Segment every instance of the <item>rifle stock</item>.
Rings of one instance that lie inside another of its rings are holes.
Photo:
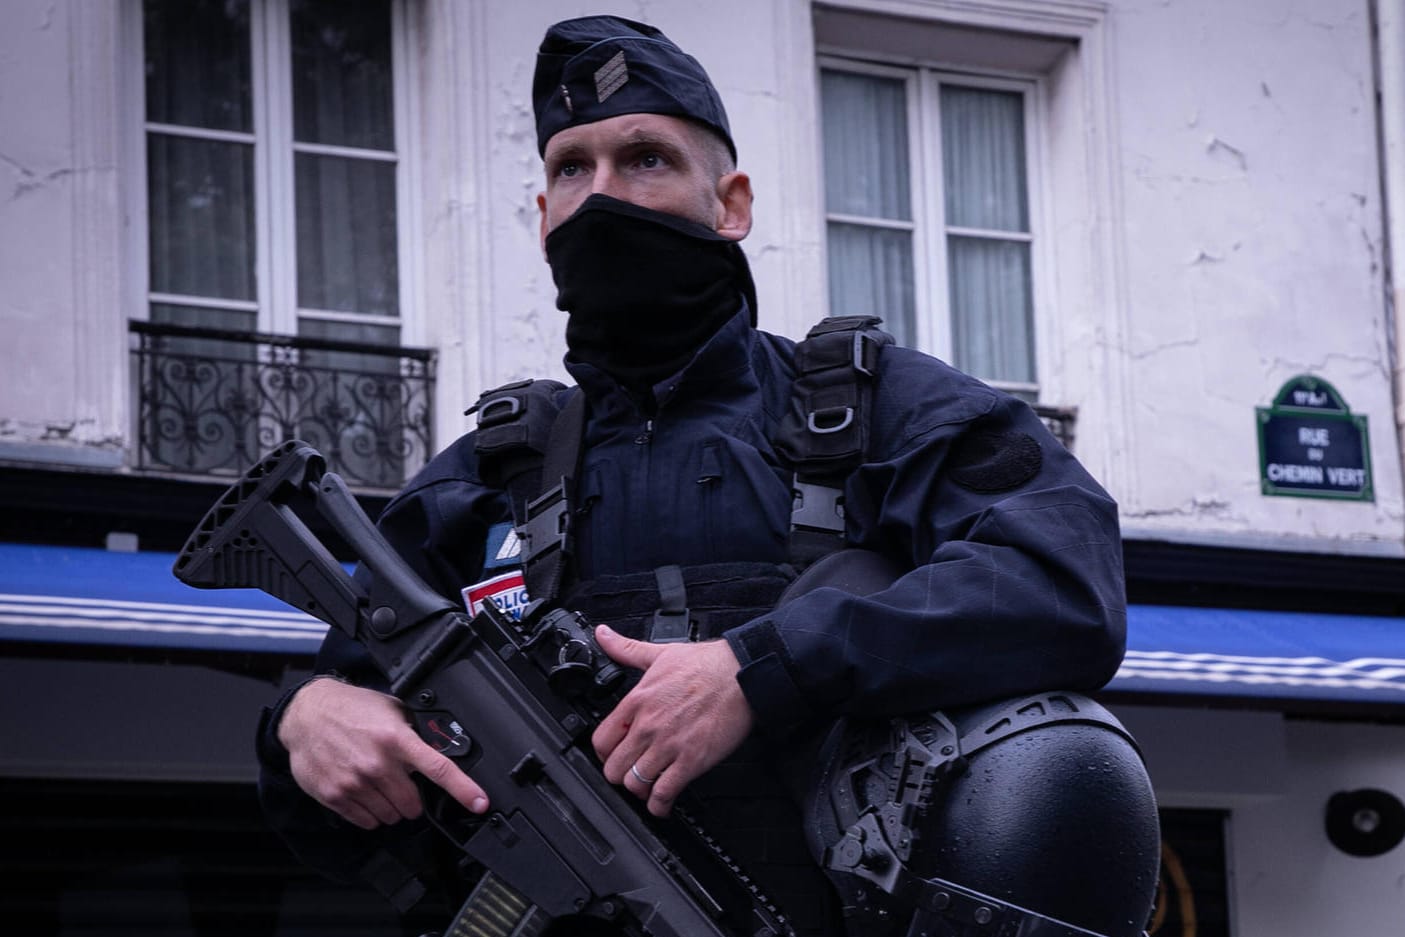
[[[595,646],[589,623],[575,613],[532,605],[519,624],[490,603],[472,619],[426,585],[380,534],[315,449],[293,439],[267,455],[217,501],[192,534],[173,566],[176,577],[195,587],[260,589],[348,634],[362,644],[409,711],[420,734],[487,790],[492,806],[487,816],[475,818],[440,790],[424,783],[429,818],[460,850],[487,870],[447,933],[535,935],[552,920],[580,914],[615,922],[624,934],[666,937],[782,937],[793,934],[787,920],[695,826],[683,820],[657,821],[606,780],[589,746],[589,734],[614,699],[622,674]],[[297,514],[315,511],[328,521],[372,574],[368,586],[350,576]]]

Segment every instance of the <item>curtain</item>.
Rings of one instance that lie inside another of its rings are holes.
[[[150,251],[150,285],[151,291],[249,301],[255,298],[255,252],[253,146],[245,142],[214,140],[153,131],[147,138]],[[166,0],[146,3],[143,9],[147,121],[179,126],[246,133],[252,132],[248,4],[221,0]]]
[[[303,308],[395,316],[399,314],[395,163],[381,159],[299,152],[295,157],[296,213],[298,256],[298,304]],[[331,0],[294,0],[291,7],[294,132],[297,143],[353,147],[394,154],[394,105],[389,0],[348,4]]]
[[[904,79],[826,70],[821,75],[826,203],[827,212],[850,217],[828,222],[829,291],[832,315],[879,315],[901,344],[912,344],[915,339],[915,295],[911,225],[912,209],[907,109],[907,86]]]
[[[987,380],[1033,383],[1035,379],[1029,239],[1000,237],[1000,233],[1027,234],[1029,226],[1022,96],[1018,93],[943,84],[940,99],[946,226],[981,230],[982,236],[947,234],[948,287],[952,326],[953,364]]]

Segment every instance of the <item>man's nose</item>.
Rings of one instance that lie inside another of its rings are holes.
[[[595,169],[592,181],[592,194],[601,194],[615,197],[619,196],[620,177],[609,165],[599,164]]]

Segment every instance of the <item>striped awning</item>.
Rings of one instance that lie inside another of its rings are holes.
[[[1213,608],[1134,605],[1128,609],[1128,650],[1109,690],[1137,694],[1322,701],[1405,706],[1405,618]],[[0,640],[94,645],[303,654],[316,652],[327,626],[257,590],[200,590],[183,585],[171,573],[174,554],[109,552],[102,550],[0,543]]]
[[[315,653],[328,626],[256,590],[200,590],[182,584],[170,572],[175,554],[110,552],[105,550],[0,543],[0,641],[16,641],[198,650],[301,653]]]
[[[1128,609],[1128,651],[1111,689],[1145,693],[1190,694],[1208,697],[1253,697],[1405,705],[1405,618],[1235,609],[1134,605]]]

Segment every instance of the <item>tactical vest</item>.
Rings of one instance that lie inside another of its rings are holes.
[[[565,386],[552,380],[520,381],[484,393],[475,405],[478,423],[475,448],[484,482],[508,492],[519,541],[527,595],[558,602],[631,637],[656,641],[710,640],[771,610],[800,569],[845,546],[844,482],[862,461],[869,444],[868,414],[881,347],[893,341],[871,316],[823,319],[797,347],[791,405],[772,443],[793,474],[789,565],[733,561],[688,567],[669,566],[583,582],[572,579],[570,566],[573,483],[581,460],[585,415],[585,395],[576,388],[562,399]],[[838,905],[804,838],[800,809],[778,774],[769,742],[754,735],[735,753],[689,787],[705,825],[789,915],[800,935],[840,934]]]
[[[1000,767],[1011,783],[991,787],[1003,798],[1026,781],[1021,758],[1038,774],[1047,764],[1024,753],[1032,744],[1057,754],[1069,733],[1092,732],[1092,742],[1128,764],[1121,773],[1136,780],[1140,762],[1125,730],[1096,704],[1075,694],[1060,694],[901,719],[839,722],[829,736],[779,742],[754,733],[733,755],[689,786],[703,823],[789,917],[798,935],[841,936],[847,917],[874,933],[904,935],[913,910],[889,894],[893,872],[880,874],[865,867],[866,851],[845,865],[875,815],[891,819],[900,851],[874,859],[902,873],[942,898],[950,857],[970,850],[951,846],[980,831],[965,827],[980,810],[949,816],[942,804],[953,791],[969,802],[986,803],[959,784],[973,754],[991,765],[1008,758],[1014,767]],[[870,450],[870,410],[881,347],[893,341],[870,316],[822,319],[796,347],[791,403],[771,443],[793,475],[788,565],[748,562],[646,570],[581,582],[570,577],[573,482],[580,464],[585,416],[585,394],[550,380],[522,381],[489,391],[478,399],[476,449],[483,481],[509,494],[527,590],[531,598],[554,600],[630,637],[654,641],[706,640],[760,616],[807,588],[870,579],[856,594],[882,587],[903,571],[861,571],[842,556],[818,562],[845,548],[844,485]],[[1041,842],[1016,850],[1023,823],[1014,823],[989,868],[960,869],[985,889],[1035,896],[1053,911],[1078,912],[1077,889],[1054,876],[1047,896],[1024,881],[1043,856]],[[840,776],[871,778],[871,802],[889,813],[855,814],[856,804],[830,799]],[[1071,804],[1118,823],[1110,807],[1070,782]],[[958,903],[951,911],[917,909],[938,932],[969,910]],[[904,800],[907,774],[927,778]],[[1139,826],[1133,839],[1143,846],[1156,836]],[[1019,732],[1024,748],[995,744]],[[914,839],[923,839],[926,852],[908,855]],[[1004,867],[1021,870],[1010,882],[1000,879]],[[904,728],[904,742],[893,749],[896,728]],[[905,758],[895,778],[894,750]]]
[[[878,328],[878,317],[826,317],[796,347],[792,403],[772,443],[794,472],[790,549],[793,568],[801,571],[815,560],[844,546],[844,482],[863,460],[869,444],[869,410],[880,349],[894,338]],[[565,386],[554,380],[524,380],[485,392],[468,412],[478,414],[475,448],[483,481],[508,493],[522,549],[522,562],[528,592],[534,599],[559,600],[569,572],[572,483],[580,462],[586,408],[583,393],[573,388],[564,407],[558,404]],[[664,600],[659,609],[665,620],[679,622],[674,573],[659,573],[659,584]],[[660,634],[655,641],[687,637],[680,634]]]

